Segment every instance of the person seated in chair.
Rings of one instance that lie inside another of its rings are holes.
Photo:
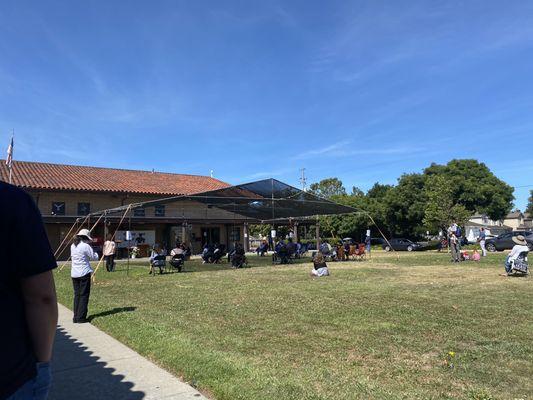
[[[279,241],[276,247],[275,257],[278,258],[281,264],[287,264],[289,259],[289,255],[288,253],[286,244],[282,241]]]
[[[236,242],[234,245],[234,250],[231,252],[230,257],[231,263],[233,268],[238,268],[242,267],[246,259],[245,254],[244,248],[240,243]]]
[[[174,268],[178,269],[178,272],[181,272],[186,256],[185,253],[184,244],[180,244],[178,241],[175,248],[171,250],[170,254],[171,258],[170,263]]]
[[[226,255],[225,246],[226,245],[220,244],[216,244],[215,247],[211,261],[213,263],[219,263],[222,258]]]
[[[512,236],[512,239],[515,244],[510,252],[507,257],[505,263],[505,267],[506,275],[512,274],[512,270],[513,264],[523,253],[527,254],[529,251],[528,243],[523,235]]]
[[[214,255],[214,250],[213,246],[207,243],[204,246],[201,256],[203,265],[204,264],[206,263],[210,263],[212,261],[213,253]]]
[[[155,274],[155,268],[159,268],[159,273],[163,275],[163,268],[165,265],[165,255],[162,254],[161,248],[157,245],[156,244],[152,250],[150,257],[150,270],[149,274]]]
[[[184,251],[182,243],[176,242],[176,246],[171,250],[170,254],[171,256],[180,255],[184,255],[185,251]]]
[[[313,269],[310,274],[313,276],[320,277],[325,276],[329,276],[329,270],[326,263],[325,259],[322,253],[318,252],[315,256],[313,260]]]
[[[286,246],[287,252],[288,257],[293,257],[296,253],[296,245],[293,241],[292,238],[289,238]]]
[[[269,249],[268,242],[265,240],[263,240],[256,250],[257,254],[262,257],[268,252],[268,247]]]

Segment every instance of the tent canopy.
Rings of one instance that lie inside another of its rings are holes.
[[[274,179],[267,179],[191,195],[178,196],[132,204],[106,210],[102,210],[91,214],[96,216],[104,214],[123,212],[127,209],[143,208],[189,200],[204,204],[208,207],[214,207],[261,222],[292,219],[302,219],[315,216],[336,215],[358,212],[354,208],[336,203],[301,190]]]

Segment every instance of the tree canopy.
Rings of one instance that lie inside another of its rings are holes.
[[[464,223],[473,213],[483,213],[495,220],[502,219],[513,207],[513,188],[495,176],[486,165],[475,160],[452,160],[445,165],[432,164],[420,173],[403,174],[395,185],[386,185],[377,183],[365,193],[354,186],[351,194],[347,194],[342,182],[337,178],[328,178],[310,186],[313,193],[353,207],[363,211],[352,215],[325,218],[321,225],[326,234],[335,237],[350,236],[356,238],[361,237],[367,229],[373,226],[368,214],[385,233],[391,236],[420,237],[428,230],[435,234],[453,221]],[[533,211],[533,191],[528,208],[529,212]]]

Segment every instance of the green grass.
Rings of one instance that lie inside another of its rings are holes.
[[[90,314],[96,315],[92,323],[215,399],[336,399],[531,399],[533,393],[533,279],[501,277],[503,253],[493,254],[479,263],[450,264],[449,255],[432,252],[391,254],[375,251],[372,261],[330,263],[331,277],[309,278],[310,263],[271,267],[268,258],[249,257],[252,268],[235,271],[224,266],[203,266],[197,261],[187,263],[189,273],[149,276],[147,266],[133,265],[127,277],[120,263],[120,271],[110,273],[100,270],[91,295]],[[70,307],[72,292],[68,268],[56,274],[59,299]],[[452,369],[443,362],[450,351],[455,352]],[[133,311],[120,311],[133,306]]]

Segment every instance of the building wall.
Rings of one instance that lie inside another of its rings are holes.
[[[244,217],[197,202],[189,200],[184,200],[177,202],[165,204],[165,217],[156,217],[154,206],[145,208],[145,217],[134,217],[132,212],[127,216],[132,218],[131,226],[128,217],[119,230],[136,230],[155,231],[156,243],[170,247],[174,246],[177,232],[181,236],[183,220],[187,221],[189,226],[186,232],[186,242],[190,244],[195,253],[200,253],[202,246],[202,228],[218,228],[220,232],[220,243],[230,245],[230,231],[238,228],[241,243],[243,239],[243,227]],[[91,212],[117,207],[132,203],[161,199],[156,196],[123,195],[99,193],[48,191],[34,191],[28,190],[36,202],[46,222],[45,227],[52,247],[55,251],[63,240],[70,241],[70,237],[74,235],[75,231],[69,232],[74,218],[78,217],[78,203],[82,202],[89,203]],[[52,211],[52,202],[65,202],[65,216],[53,216]],[[104,239],[104,227],[102,221],[95,227],[93,236],[100,239]],[[116,212],[114,221],[109,223],[107,232],[112,233],[117,229],[118,223],[116,219],[122,215]],[[69,246],[61,246],[65,249],[56,256],[60,260],[66,260],[69,255]],[[91,227],[96,221],[95,217],[83,227]],[[160,223],[156,221],[157,219],[161,219]],[[69,238],[65,239],[68,233]]]
[[[78,203],[89,203],[91,212],[113,208],[133,203],[160,199],[162,197],[152,196],[133,196],[101,193],[67,192],[52,191],[48,192],[41,192],[29,191],[34,198],[43,216],[52,216],[52,202],[65,202],[65,216],[78,217]],[[203,203],[187,200],[182,200],[178,202],[168,203],[164,205],[165,211],[165,218],[172,217],[190,219],[215,220],[226,220],[231,221],[237,218],[243,220],[243,216],[236,216],[230,212],[215,208],[210,208]],[[145,218],[155,218],[155,206],[145,208]]]

